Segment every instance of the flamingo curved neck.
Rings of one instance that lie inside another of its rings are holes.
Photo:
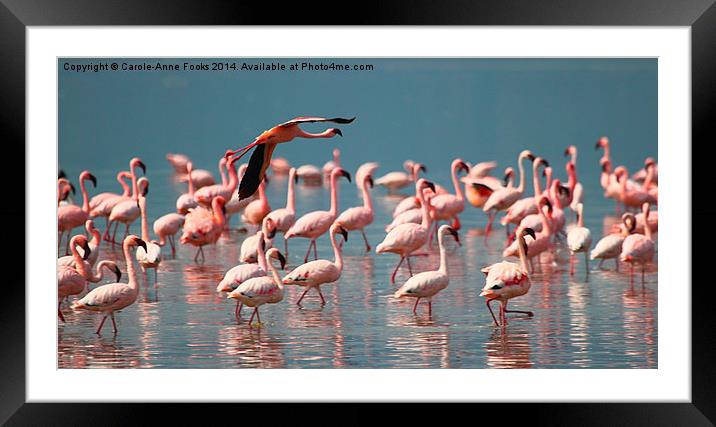
[[[527,262],[527,258],[525,250],[526,244],[525,239],[524,241],[524,236],[520,235],[518,237],[518,251],[520,260],[521,268],[526,272],[528,271]]]
[[[277,285],[280,290],[284,289],[282,280],[281,279],[276,269],[271,262],[271,260],[265,257],[264,259],[264,263],[267,264],[274,282]]]
[[[295,182],[294,175],[295,177],[295,172],[289,175],[289,179],[287,197],[286,208],[290,213],[295,213],[295,195],[294,190],[295,186]]]
[[[142,196],[139,200],[141,215],[141,234],[142,239],[146,242],[150,242],[150,237],[147,217],[146,208],[146,198]]]
[[[542,207],[538,207],[540,217],[545,235],[551,235],[552,233],[550,222],[545,213]]]
[[[648,208],[643,210],[643,214],[644,212],[644,227],[645,235],[649,240],[653,241],[652,234],[651,226],[648,220],[650,209]]]
[[[137,166],[131,165],[131,169],[130,171],[131,175],[132,187],[132,197],[134,200],[138,200],[138,186],[136,172],[135,170]]]
[[[259,268],[265,272],[268,272],[267,266],[270,262],[267,263],[265,256],[265,252],[263,248],[264,235],[262,233],[257,240],[257,260]]]
[[[438,241],[439,248],[440,254],[440,264],[439,271],[447,276],[448,272],[447,257],[447,252],[444,246],[444,241],[445,235],[444,233],[440,233]]]
[[[90,209],[89,208],[89,199],[85,184],[85,179],[81,179],[80,182],[81,191],[83,196],[83,201],[82,210],[87,213],[89,213]]]
[[[517,189],[517,191],[521,193],[524,191],[525,181],[525,177],[524,168],[523,164],[524,156],[520,155],[518,158],[518,165],[520,176],[520,183]]]
[[[422,190],[418,190],[418,197],[420,201],[421,206],[422,216],[421,226],[429,230],[431,222],[430,214],[428,204],[429,204],[426,200]]]
[[[541,196],[542,192],[540,180],[538,172],[539,168],[539,163],[535,162],[534,161],[533,168],[533,185],[535,197],[535,200],[540,194]]]
[[[343,265],[342,254],[340,249],[337,244],[336,239],[336,235],[332,229],[330,232],[331,238],[331,242],[334,252],[334,263],[339,271],[342,271]]]
[[[372,202],[370,194],[368,187],[368,181],[364,179],[363,184],[361,190],[362,188],[362,195],[363,199],[364,207],[365,208],[372,211]]]
[[[220,160],[218,166],[220,174],[222,181],[222,185],[225,186],[227,185],[226,166],[226,165],[225,161]]]
[[[126,240],[123,244],[123,250],[127,271],[128,283],[133,290],[138,291],[138,284],[136,272],[133,262],[133,257],[131,256],[130,247],[131,244]]]
[[[454,162],[451,169],[451,176],[455,191],[455,194],[458,199],[458,200],[462,201],[464,198],[463,192],[459,183],[457,176],[458,163]]]
[[[84,261],[82,257],[77,250],[77,244],[71,245],[71,250],[76,270],[84,277],[87,277],[91,275],[91,271],[87,271],[85,265]]]
[[[322,132],[316,134],[307,132],[300,128],[298,128],[298,131],[297,136],[305,138],[329,138],[333,136],[332,129],[328,129]]]
[[[235,191],[239,183],[238,176],[236,169],[233,162],[229,162],[226,166],[228,171],[228,184],[225,183],[224,185],[231,189],[231,192]],[[225,178],[222,174],[222,180],[225,181]]]
[[[337,180],[338,176],[335,174],[331,174],[330,189],[331,187],[331,202],[329,211],[334,217],[337,213],[338,208],[337,197]]]
[[[128,197],[130,193],[130,189],[128,184],[124,181],[125,176],[125,172],[120,172],[117,176],[117,180],[121,186],[123,190],[122,196],[124,197]]]

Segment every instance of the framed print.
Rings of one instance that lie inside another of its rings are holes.
[[[500,401],[519,406],[515,418],[547,417],[552,421],[709,424],[716,414],[710,404],[713,346],[709,341],[708,290],[693,284],[692,247],[691,224],[703,231],[709,208],[693,206],[691,170],[704,173],[706,156],[691,162],[694,143],[710,130],[715,8],[707,2],[663,6],[659,13],[640,4],[545,6],[540,14],[525,5],[475,5],[458,2],[441,9],[420,4],[398,11],[386,6],[363,23],[361,10],[345,21],[321,27],[320,13],[297,12],[287,26],[265,21],[262,5],[240,11],[224,5],[210,11],[188,2],[162,11],[91,3],[81,13],[68,5],[3,3],[5,135],[19,149],[7,159],[25,158],[25,205],[9,202],[5,221],[25,224],[25,236],[8,226],[7,242],[26,241],[24,284],[9,284],[1,314],[9,351],[3,354],[3,419],[16,424],[72,423],[130,420],[124,409],[136,403],[239,402],[247,407],[260,402],[465,402],[484,409]]]

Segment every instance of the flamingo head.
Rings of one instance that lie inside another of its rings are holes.
[[[92,183],[95,188],[97,184],[97,180],[95,176],[90,173],[91,172],[84,170],[80,175],[80,183],[84,180],[89,179]]]
[[[461,245],[458,232],[452,227],[450,226],[444,225],[440,228],[445,227],[444,232],[448,233],[453,236],[453,237],[458,244]]]
[[[655,159],[651,158],[653,157],[648,157],[645,161],[644,166],[645,164],[645,169],[649,170],[647,169],[650,167],[655,167],[656,165]]]
[[[434,192],[436,191],[435,184],[427,180],[420,178],[416,184],[416,186],[419,192],[421,192],[425,188],[429,188]]]
[[[524,150],[520,153],[519,158],[520,160],[524,158],[528,158],[529,160],[534,161],[536,157],[534,155],[531,151],[527,150]]]
[[[348,233],[346,229],[338,223],[334,223],[333,227],[333,233],[342,235],[344,239],[344,242],[347,242],[348,238]]]
[[[331,173],[332,175],[337,177],[341,176],[346,178],[349,182],[352,182],[350,173],[339,167],[336,168],[335,167]]]
[[[515,173],[513,168],[508,166],[505,170],[505,172],[503,180],[503,186],[507,186],[511,179],[514,179],[514,175]]]
[[[266,230],[266,236],[268,239],[272,239],[275,237],[277,230],[274,220],[267,216],[267,217],[264,218],[264,226]]]
[[[135,235],[130,235],[124,240],[136,246],[141,247],[145,250],[145,253],[147,251],[147,247],[146,242],[137,236]]]
[[[280,264],[282,270],[284,270],[286,265],[286,259],[284,255],[276,248],[271,248],[266,254],[267,261],[270,258],[274,258],[279,260]]]
[[[366,175],[364,179],[365,183],[366,181],[367,183],[371,189],[374,187],[374,181],[371,175]]]
[[[469,174],[470,170],[470,169],[469,165],[462,160],[460,159],[456,159],[453,163],[454,167],[459,171],[463,171]]]
[[[637,223],[635,216],[631,213],[626,213],[622,215],[622,221],[627,232],[629,234],[633,233],[636,227]]]
[[[78,235],[72,238],[74,246],[80,246],[83,250],[83,255],[82,259],[86,261],[89,257],[91,252],[88,239],[83,235]]]
[[[330,129],[329,129],[328,133],[332,136],[338,135],[342,137],[343,135],[341,130],[337,128],[332,128]],[[335,156],[335,151],[334,154]]]
[[[596,142],[595,146],[595,150],[597,150],[601,148],[606,148],[609,144],[608,138],[606,137],[602,137]]]
[[[136,167],[140,167],[142,170],[143,174],[146,174],[146,167],[144,163],[142,162],[140,158],[136,157],[130,161],[130,170],[131,170]]]
[[[576,154],[576,148],[574,145],[570,145],[565,149],[564,154],[565,157]]]

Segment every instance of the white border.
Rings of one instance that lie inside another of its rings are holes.
[[[207,27],[195,28],[105,27],[27,27],[27,208],[28,215],[27,244],[27,401],[156,401],[363,400],[411,401],[430,400],[461,401],[690,401],[691,350],[690,200],[691,186],[689,177],[691,142],[690,28],[492,27],[327,28]],[[55,190],[57,62],[59,56],[108,57],[201,57],[278,57],[612,57],[659,57],[659,94],[658,123],[661,195],[659,256],[670,261],[659,264],[658,370],[501,370],[479,369],[453,370],[194,370],[57,370],[55,295],[48,291],[56,281],[54,265],[55,247],[46,240],[55,233],[55,222],[42,213],[54,211]],[[664,292],[666,285],[679,292]]]

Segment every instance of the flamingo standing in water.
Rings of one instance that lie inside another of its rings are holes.
[[[566,165],[566,169],[568,176],[568,185],[571,197],[570,207],[576,214],[578,204],[583,202],[584,190],[582,184],[578,181],[576,172],[577,150],[576,146],[570,145],[564,152],[564,156],[571,156]]]
[[[398,225],[389,232],[381,243],[376,248],[376,253],[392,252],[400,255],[400,260],[396,266],[391,276],[391,283],[395,283],[395,277],[398,269],[404,260],[407,260],[410,276],[412,276],[412,269],[410,265],[409,257],[412,252],[422,247],[428,240],[429,233],[431,222],[428,206],[423,191],[424,188],[431,188],[434,192],[435,188],[433,183],[421,178],[416,183],[416,192],[420,198],[422,213],[422,220],[421,224],[407,223]]]
[[[371,175],[364,175],[363,184],[361,188],[363,197],[363,206],[353,207],[346,210],[339,215],[335,221],[348,231],[360,230],[365,243],[366,252],[370,252],[371,247],[365,234],[364,228],[372,223],[374,218],[373,208],[370,193],[368,187],[372,188],[374,184]]]
[[[524,295],[529,291],[531,284],[528,272],[527,263],[527,245],[525,241],[525,236],[530,235],[534,240],[535,234],[531,228],[526,228],[521,230],[517,237],[519,244],[519,250],[520,264],[505,261],[493,264],[480,270],[486,274],[486,283],[479,295],[486,297],[486,304],[491,314],[496,326],[500,326],[490,306],[490,301],[497,300],[501,303],[500,310],[500,320],[503,327],[507,324],[507,320],[506,313],[519,313],[526,314],[531,318],[534,314],[530,311],[507,310],[507,303],[513,298]]]
[[[465,185],[465,196],[468,202],[473,206],[477,208],[482,208],[493,192],[505,187],[513,187],[514,182],[514,169],[511,167],[506,167],[503,180],[501,181],[497,178],[489,175],[481,177],[467,176],[460,179]]]
[[[137,157],[130,159],[129,166],[132,184],[132,193],[131,197],[114,198],[107,201],[113,205],[108,216],[109,220],[103,237],[106,241],[110,241],[116,243],[115,239],[117,228],[120,222],[124,222],[128,229],[129,224],[138,218],[140,213],[137,204],[139,193],[136,169],[139,166],[142,170],[144,175],[146,175],[146,167],[142,161]],[[112,238],[109,237],[110,228],[113,222],[115,222],[115,228]],[[115,220],[122,219],[120,221]]]
[[[265,255],[264,260],[270,271],[271,275],[250,278],[242,283],[233,291],[226,298],[233,298],[250,307],[254,307],[254,311],[249,320],[249,325],[252,324],[255,315],[259,324],[261,323],[259,313],[259,307],[264,304],[274,304],[283,300],[284,292],[283,283],[271,261],[271,257],[278,257],[283,268],[285,264],[285,259],[281,253],[275,248],[271,248]]]
[[[420,200],[417,194],[413,197],[407,197],[400,201],[396,206],[393,211],[392,215],[394,219],[398,217],[402,214],[408,211],[415,209],[420,209]],[[418,163],[413,163],[413,169],[409,183],[413,183],[417,181],[418,174],[421,170],[425,170],[424,166]]]
[[[141,215],[141,210],[139,206],[139,201],[140,193],[146,192],[149,180],[145,177],[142,177],[137,180],[137,191],[136,196],[129,200],[123,201],[117,204],[112,210],[109,217],[110,223],[116,223],[116,225],[111,239],[112,243],[116,243],[116,233],[119,222],[125,224],[125,232],[123,238],[129,235],[130,227]]]
[[[642,284],[644,283],[645,267],[647,263],[652,261],[654,257],[656,249],[648,219],[650,207],[649,203],[645,203],[641,206],[646,219],[645,224],[645,235],[639,234],[631,234],[625,238],[622,247],[620,258],[621,262],[627,262],[631,264],[631,279],[633,282],[633,276],[634,264],[639,263],[642,265]]]
[[[523,219],[529,215],[533,215],[538,214],[537,200],[542,193],[539,172],[539,167],[543,165],[549,168],[549,163],[544,159],[537,156],[533,162],[533,180],[534,196],[520,199],[507,209],[505,216],[500,221],[502,225],[507,226],[511,223],[519,225]]]
[[[399,171],[391,172],[375,180],[375,185],[379,185],[385,187],[389,193],[393,193],[417,181],[419,172],[427,173],[427,168],[422,164],[414,162],[410,160],[406,160],[403,165],[403,166],[407,173]]]
[[[99,312],[105,314],[96,331],[99,334],[107,317],[111,317],[114,333],[118,332],[113,312],[123,309],[127,307],[135,302],[139,292],[139,285],[137,279],[132,257],[130,252],[132,247],[142,247],[146,250],[146,243],[141,239],[134,235],[128,235],[123,242],[123,251],[126,264],[128,279],[128,283],[113,283],[100,286],[92,290],[84,297],[73,304],[71,308]]]
[[[299,218],[291,228],[283,235],[286,240],[295,237],[301,237],[311,239],[304,259],[304,263],[307,262],[311,247],[314,249],[314,259],[317,259],[316,240],[322,235],[328,231],[335,220],[337,215],[338,209],[337,186],[339,177],[345,177],[350,183],[351,177],[349,173],[339,167],[334,169],[331,174],[330,180],[331,200],[330,209],[327,211],[314,211],[306,214]]]
[[[348,238],[347,231],[335,222],[330,228],[330,238],[334,253],[334,261],[321,259],[312,261],[299,266],[286,275],[283,279],[283,284],[288,285],[298,285],[306,288],[296,304],[299,305],[309,290],[314,288],[317,290],[321,300],[321,305],[325,305],[325,300],[321,292],[320,286],[335,282],[340,279],[343,267],[343,260],[340,246],[336,243],[336,233],[342,234],[345,242]]]
[[[247,263],[254,263],[259,262],[260,258],[258,251],[259,245],[259,235],[255,233],[255,235],[248,237],[242,242],[240,252],[239,261]],[[262,223],[260,231],[262,231],[261,237],[265,251],[273,246],[272,238],[274,238],[276,231],[275,226],[272,219],[265,217]]]
[[[84,261],[89,257],[90,251],[88,242],[86,237],[82,235],[76,235],[71,238],[70,243],[70,249],[72,254],[73,262],[76,267],[67,265],[62,265],[58,264],[57,270],[58,286],[58,316],[61,321],[65,322],[60,306],[63,299],[69,296],[79,294],[84,291],[87,285],[86,276],[90,273],[86,270],[87,266]],[[85,251],[84,257],[80,255],[77,249],[78,246],[82,246]]]
[[[334,168],[341,166],[340,161],[340,150],[336,148],[332,151],[333,159],[325,163],[322,169],[323,174],[328,177],[331,173]]]
[[[192,180],[188,180],[188,193],[181,194],[177,199],[176,204],[176,208],[178,213],[182,215],[186,215],[190,209],[197,207],[198,203],[194,197],[195,193],[194,185]],[[193,169],[193,166],[192,162],[187,162],[187,169],[190,174]]]
[[[518,164],[520,176],[520,185],[516,188],[502,188],[492,192],[488,199],[483,206],[483,210],[489,217],[485,232],[486,236],[489,235],[495,217],[498,212],[508,209],[513,204],[523,196],[525,185],[525,176],[523,163],[523,159],[527,158],[534,162],[535,156],[528,150],[523,150],[518,157]]]
[[[455,194],[439,194],[432,198],[430,203],[434,209],[433,216],[435,232],[437,234],[439,221],[445,221],[452,220],[452,226],[457,230],[461,229],[458,215],[464,211],[464,196],[458,180],[457,174],[459,170],[463,170],[468,173],[470,169],[467,164],[460,159],[454,159],[451,165],[451,175],[454,187]]]
[[[92,197],[90,201],[90,218],[105,217],[105,225],[108,226],[108,217],[113,207],[122,200],[128,199],[130,194],[130,186],[123,180],[127,179],[131,179],[131,173],[128,171],[120,171],[117,175],[117,180],[120,184],[123,190],[122,194],[118,194],[110,192],[104,192]]]
[[[289,170],[289,175],[287,195],[286,204],[285,208],[282,208],[271,211],[267,216],[273,223],[275,232],[281,231],[284,235],[294,224],[296,220],[295,201],[294,187],[298,180],[295,167]],[[288,240],[284,238],[285,251],[284,252],[285,256],[288,256]]]
[[[86,179],[92,181],[94,187],[96,187],[97,180],[90,172],[85,170],[81,173],[79,178],[80,186],[83,197],[83,203],[81,207],[71,204],[59,206],[57,211],[58,219],[58,230],[60,233],[58,240],[58,253],[59,253],[63,236],[67,232],[67,245],[66,254],[69,254],[70,236],[73,229],[84,224],[89,217],[90,210],[88,193],[85,184]]]
[[[182,234],[179,241],[183,244],[190,244],[199,247],[193,261],[197,262],[199,255],[201,255],[202,263],[205,259],[203,249],[204,245],[216,243],[223,230],[225,222],[225,213],[224,209],[225,201],[220,195],[212,201],[212,209],[210,210],[200,206],[196,208],[190,209],[186,216]]]
[[[605,259],[615,259],[615,270],[619,272],[619,259],[622,249],[622,244],[626,237],[635,231],[636,221],[635,216],[631,213],[626,213],[622,215],[623,228],[620,228],[618,232],[606,235],[596,244],[590,255],[591,260],[600,259],[598,268],[601,268]]]
[[[385,231],[389,232],[400,224],[410,223],[421,224],[423,216],[420,204],[418,206],[412,209],[403,212],[396,216],[390,224],[385,227]],[[423,189],[425,200],[428,204],[428,209],[431,219],[434,217],[434,208],[430,202],[435,193],[429,188]]]
[[[576,253],[583,252],[585,259],[585,265],[586,275],[589,275],[589,252],[591,248],[592,240],[590,229],[584,227],[583,210],[583,204],[579,203],[577,206],[577,226],[570,229],[567,235],[567,245],[571,253],[570,262],[570,275],[574,275],[574,257]]]
[[[448,225],[442,225],[438,231],[438,241],[440,253],[440,264],[438,270],[422,272],[415,275],[408,279],[403,286],[394,293],[394,298],[409,297],[415,297],[416,301],[413,307],[413,313],[415,313],[420,299],[425,298],[428,300],[428,314],[432,315],[432,297],[448,286],[449,282],[447,255],[443,240],[448,234],[452,235],[458,243],[459,239],[457,231]]]
[[[176,174],[185,174],[189,173],[187,166],[190,161],[187,155],[179,154],[167,153],[166,158],[175,170]]]
[[[614,171],[620,185],[620,199],[626,208],[636,208],[640,207],[645,203],[656,203],[656,199],[647,191],[640,187],[634,187],[630,188],[627,186],[628,172],[626,168],[622,166],[618,166]]]
[[[228,171],[229,178],[227,183],[220,185],[213,185],[205,186],[197,190],[194,194],[194,199],[200,204],[206,206],[210,206],[212,199],[218,196],[222,196],[226,200],[230,200],[234,191],[235,191],[238,185],[238,177],[236,169],[234,165],[236,158],[226,161],[226,168]],[[223,157],[221,160],[225,160]]]
[[[248,204],[245,208],[241,217],[244,223],[257,226],[261,224],[264,218],[272,211],[265,193],[266,181],[265,178],[258,187],[259,197]]]
[[[270,163],[272,154],[278,144],[288,142],[298,137],[303,138],[331,138],[337,135],[342,136],[341,130],[336,128],[330,128],[323,132],[316,134],[306,132],[299,126],[304,123],[323,122],[332,122],[342,124],[352,123],[356,117],[350,119],[340,118],[299,117],[275,126],[259,135],[251,144],[237,150],[227,150],[225,157],[233,156],[238,153],[240,158],[253,148],[256,147],[250,159],[248,168],[239,186],[239,199],[244,199],[254,194],[263,180],[266,170]]]
[[[89,242],[90,254],[88,259],[87,257],[87,262],[90,266],[94,266],[98,258],[99,252],[100,252],[101,238],[99,231],[95,228],[92,220],[88,219],[85,223],[85,228],[87,232],[92,238]],[[68,255],[58,259],[58,265],[63,265],[74,266],[74,256]],[[80,247],[78,247],[78,251],[84,259],[84,250]]]
[[[139,198],[139,205],[141,212],[141,235],[146,244],[146,250],[139,246],[135,252],[136,259],[144,272],[148,269],[154,269],[155,273],[155,284],[157,281],[158,277],[158,267],[162,259],[160,245],[154,241],[150,241],[150,236],[147,215],[147,203],[146,198],[149,188],[148,180],[143,192]]]
[[[543,253],[554,249],[553,238],[553,231],[552,224],[554,221],[552,216],[553,212],[553,208],[549,200],[546,196],[541,196],[538,200],[538,217],[540,218],[539,229],[540,231],[535,234],[534,238],[527,243],[526,257],[530,264],[530,271],[534,272],[534,258],[539,256]],[[515,256],[519,257],[520,241],[516,238],[503,252],[503,257]],[[521,230],[529,228],[534,232],[537,230],[522,224],[524,223],[529,224],[527,216],[515,231],[515,237],[520,234]]]
[[[375,162],[367,162],[360,165],[355,174],[355,183],[359,190],[361,190],[363,185],[364,179],[366,175],[374,176],[375,172],[379,167],[379,163]]]
[[[180,181],[192,182],[195,190],[198,190],[206,186],[210,186],[215,184],[216,182],[211,172],[207,170],[201,169],[193,169],[184,176],[180,177]],[[219,167],[220,174],[221,172],[221,164]]]
[[[165,245],[167,240],[170,244],[172,256],[174,258],[176,249],[175,244],[175,236],[183,226],[186,218],[182,215],[175,213],[169,213],[157,219],[153,224],[153,231],[158,236],[159,240],[158,244],[161,246]]]

